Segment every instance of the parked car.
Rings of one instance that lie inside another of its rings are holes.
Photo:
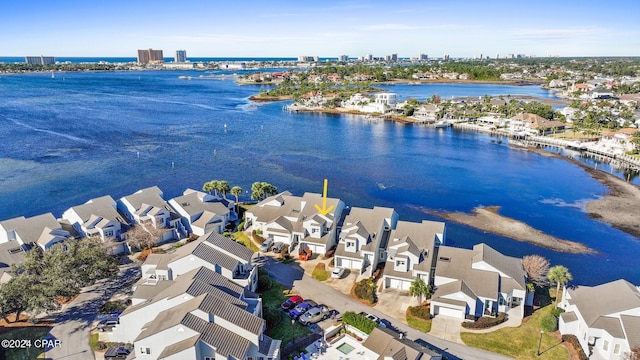
[[[286,245],[282,242],[276,242],[273,244],[272,251],[277,254],[282,252],[285,246]]]
[[[304,301],[305,300],[301,297],[296,295],[291,297],[281,304],[281,308],[286,311],[288,311],[292,309]]]
[[[117,347],[109,348],[105,351],[104,358],[106,360],[113,360],[126,359],[129,354],[130,354],[130,350],[122,346]]]
[[[298,319],[299,322],[304,325],[314,324],[327,318],[332,314],[331,310],[325,305],[319,305],[311,308],[301,316]]]
[[[345,268],[340,267],[336,267],[332,270],[331,277],[334,278],[339,279],[345,274],[346,270]]]
[[[274,243],[273,238],[268,238],[260,245],[259,250],[261,252],[267,252],[270,250]]]
[[[109,331],[110,331],[116,326],[119,324],[119,320],[110,318],[100,321],[97,325],[96,329],[102,332]]]
[[[296,306],[294,309],[289,312],[289,316],[293,319],[296,319],[302,315],[306,312],[311,308],[318,305],[315,301],[311,300],[305,300],[305,301]]]

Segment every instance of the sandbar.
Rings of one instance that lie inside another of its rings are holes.
[[[481,207],[475,208],[471,214],[460,212],[440,212],[420,207],[415,208],[429,214],[438,216],[447,220],[467,225],[487,232],[519,241],[531,243],[535,245],[566,253],[581,254],[596,253],[596,251],[580,243],[572,241],[556,238],[530,226],[523,222],[498,214],[500,206],[492,206],[488,207]]]

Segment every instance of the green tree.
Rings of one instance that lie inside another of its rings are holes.
[[[229,182],[222,180],[218,182],[218,190],[222,195],[226,197],[226,195],[230,190]]]
[[[558,299],[560,297],[560,293],[559,293],[561,285],[563,286],[573,279],[572,275],[566,267],[561,265],[557,265],[550,268],[547,274],[547,277],[551,283],[556,283],[556,304]]]
[[[253,182],[251,190],[252,190],[251,199],[261,200],[269,196],[277,194],[277,188],[274,186],[266,182]]]
[[[205,182],[202,187],[202,191],[204,191],[210,194],[214,190],[213,183],[210,181],[206,182]]]
[[[243,189],[239,186],[235,186],[230,189],[230,193],[235,196],[236,212],[238,212],[239,208],[238,204],[239,200],[239,195],[241,195],[243,191]]]
[[[640,131],[636,131],[632,136],[631,141],[634,145],[635,146],[636,150],[640,150]]]
[[[416,278],[410,283],[409,293],[411,296],[418,297],[420,305],[422,303],[423,297],[430,297],[431,293],[431,287],[425,283],[422,279]]]

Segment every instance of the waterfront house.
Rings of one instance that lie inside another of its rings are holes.
[[[257,295],[230,281],[214,271],[204,267],[200,267],[179,276],[174,280],[163,280],[154,285],[139,285],[135,290],[133,296],[135,302],[122,313],[116,326],[110,335],[110,340],[116,342],[133,342],[136,359],[202,358],[207,359],[279,359],[280,340],[274,340],[264,334],[265,322],[262,318],[262,301]]]
[[[551,120],[546,119],[536,114],[528,113],[519,113],[509,120],[514,121],[521,121],[524,125],[524,130],[528,133],[532,135],[545,135],[552,132],[562,130],[565,128],[565,124],[563,122]]]
[[[341,218],[345,205],[340,199],[332,198],[326,198],[326,208],[332,208],[326,214],[322,214],[315,206],[322,207],[324,202],[321,195],[316,193],[305,193],[302,197],[294,196],[289,192],[285,192],[269,197],[245,212],[245,226],[262,233],[263,238],[271,238],[276,242],[281,242],[289,246],[289,252],[299,246],[299,250],[308,249],[317,254],[323,254],[336,244],[336,224]]]
[[[379,263],[386,260],[385,253],[391,230],[395,229],[398,219],[398,215],[393,208],[377,207],[370,209],[354,207],[349,212],[344,221],[339,236],[339,242],[335,254],[335,266],[351,269],[359,275],[364,274],[371,276]]]
[[[129,222],[145,226],[149,226],[155,229],[167,229],[168,231],[163,240],[167,240],[171,238],[176,239],[188,236],[187,231],[181,222],[181,218],[168,204],[163,197],[163,193],[157,186],[154,186],[139,190],[132,194],[121,198],[117,202],[117,209],[128,218]]]
[[[601,87],[595,87],[591,92],[591,98],[594,99],[609,99],[614,97],[614,94],[610,87],[609,88]]]
[[[56,244],[72,237],[69,231],[65,230],[57,219],[50,213],[46,213],[28,218],[22,216],[11,219],[0,221],[0,244],[7,243],[12,243],[12,247],[27,250],[34,246],[38,246],[45,250]]]
[[[229,221],[237,220],[237,216],[233,210],[234,203],[226,198],[190,189],[184,191],[183,195],[169,200],[169,204],[182,218],[183,224],[189,233],[201,236],[208,232],[212,232],[222,233]]]
[[[524,315],[524,305],[532,305],[533,294],[527,294],[526,281],[526,275],[522,263],[522,259],[503,255],[485,244],[476,244],[472,250],[443,246],[439,248],[436,262],[434,282],[435,288],[431,300],[431,314],[455,317],[461,320],[478,318],[484,316],[496,316],[498,312],[506,312],[511,317],[522,319]]]
[[[640,291],[637,287],[625,280],[618,280],[592,287],[588,286],[565,287],[562,296],[562,301],[557,305],[566,311],[559,316],[559,330],[562,335],[569,334],[576,336],[584,352],[592,358],[603,359],[622,359],[623,355],[635,347],[640,347]]]
[[[173,280],[178,276],[201,266],[206,267],[222,275],[232,281],[242,286],[247,286],[250,291],[255,291],[257,284],[257,268],[253,265],[252,260],[254,253],[244,246],[218,233],[212,232],[201,236],[196,240],[182,246],[172,253],[162,254],[150,254],[145,262],[141,267],[142,277],[139,283],[154,283],[160,280]]]
[[[425,104],[417,108],[414,112],[413,117],[417,118],[421,122],[431,123],[435,122],[437,118],[437,114],[440,109],[436,104]]]
[[[445,222],[423,220],[421,223],[398,221],[395,228],[391,231],[386,251],[386,263],[382,278],[383,289],[393,288],[391,289],[409,290],[412,282],[417,278],[422,280],[428,285],[433,284],[433,275],[435,268],[435,260],[439,246],[445,243],[446,231]]]
[[[62,218],[68,221],[79,235],[83,237],[95,236],[100,238],[107,244],[111,251],[115,254],[126,251],[126,245],[120,241],[122,238],[121,234],[122,228],[128,224],[124,217],[118,212],[116,203],[111,196],[107,196],[91,199],[84,204],[72,207],[68,209],[63,213]]]

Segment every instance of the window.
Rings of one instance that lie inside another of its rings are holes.
[[[604,340],[603,345],[603,349],[604,351],[608,351],[609,343],[607,340]]]
[[[620,344],[615,344],[614,347],[614,354],[619,354],[620,352],[620,346],[621,348]]]
[[[396,266],[405,266],[405,261],[401,260],[399,260],[396,262]]]
[[[150,348],[146,347],[142,347],[141,349],[141,353],[144,354],[151,354],[151,352]]]
[[[354,246],[354,243],[352,242],[347,242],[346,245],[346,247],[350,247]]]

